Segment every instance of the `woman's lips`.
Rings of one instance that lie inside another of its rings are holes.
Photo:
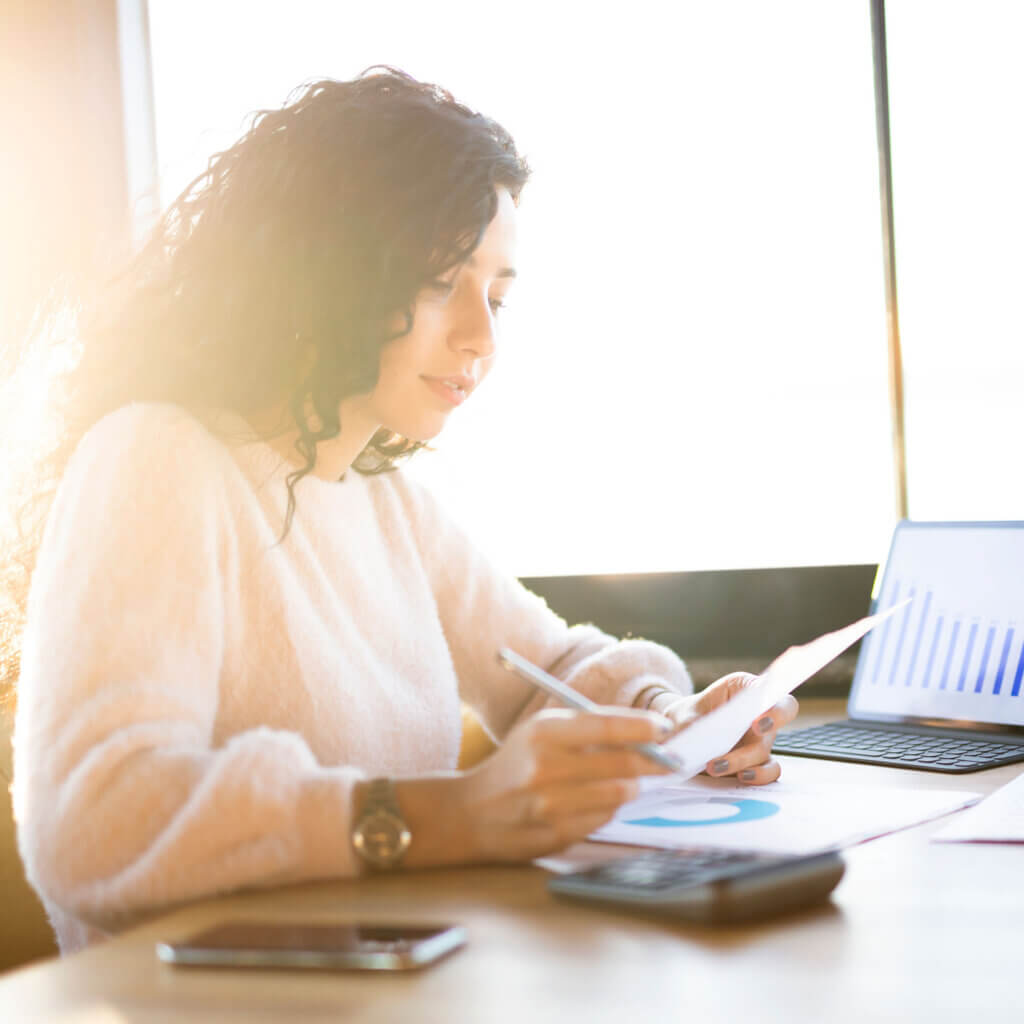
[[[459,376],[443,378],[424,377],[422,378],[429,388],[440,398],[453,406],[461,405],[468,397],[472,389],[472,379]]]

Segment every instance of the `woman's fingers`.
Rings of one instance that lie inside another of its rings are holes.
[[[607,711],[595,712],[581,712],[564,709],[550,709],[538,713],[532,721],[531,739],[534,746],[554,745],[572,749],[599,746],[613,747],[648,742],[660,742],[672,729],[671,723],[664,717],[653,712],[636,709],[616,707]]]
[[[755,721],[732,750],[709,762],[704,771],[715,777],[734,776],[743,784],[759,785],[774,781],[780,777],[781,767],[771,756],[771,749],[778,730],[794,720],[799,710],[798,701],[791,695],[786,695]],[[719,707],[738,693],[746,689],[757,678],[747,673],[737,672],[721,678],[703,691],[687,714],[687,719],[681,723],[685,727],[693,718]]]
[[[744,749],[737,748],[724,757],[709,763],[706,771],[713,776],[734,776],[741,783],[751,785],[760,785],[777,780],[781,773],[781,766],[770,754],[763,751],[759,753]]]
[[[555,824],[562,819],[594,815],[606,815],[610,817],[620,805],[636,797],[638,793],[638,784],[634,779],[618,778],[585,783],[561,784],[547,787],[542,791],[531,794],[525,810],[528,824],[539,825]]]
[[[755,734],[760,735],[773,734],[796,718],[799,708],[796,698],[789,694],[783,697],[780,701],[761,716],[753,725],[748,735]]]
[[[507,787],[509,791],[541,791],[546,787],[563,783],[593,782],[611,779],[630,779],[645,775],[665,774],[668,770],[637,751],[638,745],[656,742],[665,735],[669,723],[658,714],[632,709],[617,709],[613,712],[582,712],[553,709],[542,712],[520,725],[508,739],[488,770],[476,773],[479,780]]]
[[[697,695],[694,709],[701,715],[722,705],[735,695],[748,687],[757,677],[749,672],[735,672],[722,677],[708,686]]]
[[[653,761],[637,750],[636,745],[661,741],[671,729],[667,719],[649,712],[618,708],[611,712],[589,713],[554,711],[541,713],[534,721],[529,739],[530,759],[527,784],[535,786],[562,782],[633,778],[645,775],[667,774],[669,770]]]
[[[737,779],[741,784],[750,785],[761,785],[775,781],[781,776],[781,767],[778,761],[770,757],[765,762],[742,769],[737,775]]]
[[[736,775],[741,782],[749,784],[761,784],[774,781],[780,776],[781,768],[771,756],[771,750],[779,724],[786,724],[795,717],[795,700],[790,697],[792,704],[778,705],[756,722],[733,749],[708,763],[706,770],[708,774],[715,776]]]
[[[736,775],[740,772],[757,767],[768,762],[771,757],[771,744],[763,739],[759,739],[754,741],[740,744],[721,756],[710,761],[706,766],[705,770],[710,775],[719,777],[723,776]]]
[[[750,686],[758,678],[749,673],[737,672],[721,678],[701,692],[692,709],[698,715],[703,714],[720,706],[737,694]],[[776,730],[792,721],[798,712],[797,699],[788,693],[780,701],[761,716],[751,727],[751,734],[761,734]]]
[[[787,695],[755,722],[733,749],[708,763],[705,770],[712,776],[734,776],[742,783],[750,785],[760,785],[778,780],[782,768],[771,755],[771,749],[779,728],[792,722],[799,710],[798,701],[791,695]]]
[[[534,751],[529,773],[528,783],[533,785],[596,780],[619,779],[632,779],[640,776],[666,774],[669,770],[635,750],[627,747],[589,747],[580,749],[556,747],[548,747]]]
[[[788,695],[775,705],[756,720],[736,745],[736,748],[759,744],[766,745],[769,750],[773,744],[779,728],[788,724],[794,720],[799,710],[798,703],[794,697]]]
[[[660,741],[670,727],[667,719],[645,710],[620,709],[592,712],[555,709],[544,711],[519,724],[494,755],[459,778],[459,798],[475,859],[520,860],[548,853],[580,840],[611,819],[617,808],[637,795],[637,777],[666,771],[636,750],[636,745]]]

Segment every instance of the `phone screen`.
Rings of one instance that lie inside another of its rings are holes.
[[[323,924],[247,921],[238,921],[221,924],[176,943],[158,943],[157,956],[168,963],[249,966],[347,967],[366,969],[400,970],[423,966],[465,944],[465,933],[461,927],[449,925],[423,925],[351,923]]]

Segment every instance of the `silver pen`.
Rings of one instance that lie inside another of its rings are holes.
[[[514,652],[507,648],[500,648],[496,655],[503,666],[565,705],[582,711],[601,712],[606,709]],[[659,765],[675,772],[682,771],[683,765],[673,755],[659,747],[655,742],[628,745]]]

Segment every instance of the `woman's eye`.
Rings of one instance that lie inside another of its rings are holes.
[[[496,315],[502,309],[506,306],[504,299],[498,298],[489,299],[489,303],[492,313]]]

